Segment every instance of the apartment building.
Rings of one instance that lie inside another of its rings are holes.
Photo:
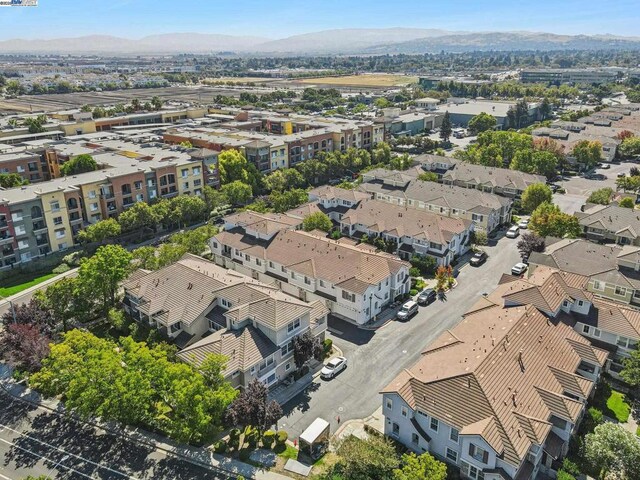
[[[0,174],[17,174],[30,183],[35,183],[48,180],[50,178],[46,162],[40,154],[26,149],[22,149],[14,153],[8,153],[0,154]]]
[[[247,386],[255,378],[271,387],[291,375],[297,369],[293,360],[293,339],[299,335],[309,332],[323,340],[326,327],[327,308],[320,302],[308,303],[281,292],[272,285],[265,284],[232,270],[227,270],[199,257],[187,254],[176,263],[154,272],[138,270],[123,285],[125,292],[124,308],[136,321],[147,323],[168,337],[181,349],[178,353],[179,358],[198,367],[211,353],[223,354],[229,359],[223,374],[236,388]]]
[[[401,258],[408,260],[414,255],[429,256],[435,259],[438,265],[447,266],[456,258],[469,250],[472,227],[471,221],[441,216],[431,212],[408,208],[375,200],[364,200],[355,207],[343,214],[339,222],[341,233],[349,237],[360,238],[365,234],[370,239],[380,237],[387,241],[394,242],[396,246],[395,253]]]
[[[370,246],[357,246],[338,241],[331,240],[313,233],[294,230],[296,222],[301,223],[300,219],[282,217],[275,219],[265,216],[262,221],[247,222],[243,219],[226,218],[225,230],[209,240],[214,262],[226,268],[232,268],[262,281],[275,283],[283,291],[306,301],[319,300],[324,301],[331,313],[361,325],[371,320],[396,298],[408,292],[410,288],[409,263],[391,255],[372,251]]]
[[[532,130],[532,136],[539,138],[548,138],[553,140],[559,144],[562,148],[566,158],[569,163],[576,165],[577,161],[572,154],[573,149],[577,143],[583,141],[598,142],[602,145],[601,160],[607,162],[613,161],[616,155],[617,148],[621,141],[617,138],[605,135],[595,133],[589,134],[584,131],[570,131],[563,128],[542,127]]]
[[[1,191],[1,201],[4,214],[0,214],[0,246],[0,268],[7,268],[14,264],[25,263],[35,258],[74,246],[76,234],[87,225],[108,218],[114,217],[138,201],[151,201],[158,198],[168,198],[180,194],[200,195],[203,183],[203,165],[186,154],[165,150],[143,157],[133,155],[125,151],[107,151],[94,149],[94,158],[104,169]]]
[[[473,189],[422,181],[412,177],[412,175],[402,172],[396,172],[380,169],[381,171],[370,171],[363,175],[363,182],[357,190],[368,193],[376,200],[396,205],[428,211],[443,216],[455,218],[472,222],[474,230],[483,230],[489,233],[502,225],[510,222],[512,202],[509,198]]]
[[[423,169],[437,174],[441,183],[479,190],[488,193],[514,198],[519,198],[527,187],[533,184],[546,182],[546,177],[514,170],[473,164],[461,161],[454,158],[427,154],[416,157]]]
[[[585,290],[592,293],[597,297],[625,305],[635,309],[640,308],[640,247],[628,245],[622,247],[596,244],[582,239],[564,239],[560,240],[547,238],[547,245],[544,252],[532,252],[529,259],[530,269],[533,274],[538,266],[547,266],[583,279]]]
[[[447,463],[459,467],[462,477],[475,480],[528,480],[555,475],[567,450],[570,436],[575,433],[584,414],[586,402],[592,392],[607,358],[607,352],[593,346],[572,328],[564,323],[550,320],[532,305],[504,307],[482,298],[463,317],[462,321],[427,346],[416,364],[400,373],[382,392],[382,411],[385,418],[385,433],[416,453],[429,452]]]
[[[575,215],[579,220],[580,224],[584,230],[585,237],[598,241],[611,241],[621,245],[640,245],[640,214],[634,209],[620,207],[611,203],[610,205],[591,205],[582,212],[576,212]]]

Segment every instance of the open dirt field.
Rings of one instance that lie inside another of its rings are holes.
[[[359,75],[311,78],[298,80],[296,83],[323,85],[366,87],[387,87],[402,86],[417,82],[419,77],[405,75],[383,74],[363,74]]]

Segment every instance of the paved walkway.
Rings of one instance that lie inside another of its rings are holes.
[[[365,427],[374,429],[384,435],[384,417],[382,413],[382,407],[380,407],[367,418],[349,420],[341,424],[337,431],[333,436],[334,440],[341,440],[353,435],[364,440],[368,435]]]
[[[123,426],[114,422],[89,422],[84,422],[97,428],[118,435],[123,436],[131,440],[177,456],[195,465],[209,469],[215,472],[223,471],[234,476],[242,476],[248,479],[267,480],[287,480],[289,477],[272,472],[232,459],[216,454],[205,448],[195,447],[180,444],[164,437],[142,430]],[[35,391],[15,382],[11,377],[11,372],[4,364],[0,364],[0,388],[16,399],[36,405],[56,413],[63,413],[65,409],[62,403],[55,399],[45,400]]]

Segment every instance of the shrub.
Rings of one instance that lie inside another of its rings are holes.
[[[251,451],[248,449],[244,448],[239,451],[239,459],[246,462],[249,458],[251,454]]]
[[[420,271],[418,268],[414,267],[411,267],[409,271],[409,275],[412,277],[419,277],[420,275]]]
[[[263,446],[267,448],[271,448],[275,441],[276,434],[277,433],[272,430],[268,430],[264,432],[262,439]]]
[[[329,354],[331,354],[330,353],[332,349],[332,343],[333,343],[331,339],[325,339],[323,342],[323,346],[325,354],[325,356]]]
[[[62,262],[70,266],[71,267],[75,267],[79,266],[80,262],[84,255],[84,252],[78,251],[74,252],[67,255],[62,258]]]
[[[226,452],[227,448],[227,444],[224,440],[220,440],[214,444],[214,451],[217,453],[223,454]]]
[[[580,469],[577,464],[567,458],[566,457],[563,461],[562,466],[562,470],[576,477],[580,475],[581,473]]]
[[[65,263],[63,263],[61,264],[52,270],[52,273],[57,274],[61,274],[66,272],[70,270],[71,268],[70,266]]]
[[[283,444],[287,441],[288,437],[288,433],[286,431],[282,430],[281,430],[277,432],[276,442],[279,444]]]
[[[473,243],[478,246],[485,246],[488,244],[488,240],[487,233],[484,231],[474,231],[473,234]]]
[[[255,427],[247,426],[245,430],[245,434],[244,438],[245,440],[248,444],[250,448],[255,448],[260,438],[260,436],[259,432]]]
[[[416,289],[411,289],[409,293],[411,295],[409,296],[414,296],[418,294],[418,290]]]
[[[235,428],[230,431],[228,445],[230,449],[232,449],[236,450],[239,448],[240,444],[240,430]]]

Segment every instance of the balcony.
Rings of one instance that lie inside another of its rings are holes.
[[[47,245],[49,244],[48,239],[49,238],[44,237],[36,240],[36,245],[39,246]]]
[[[107,200],[115,198],[114,194],[111,192],[102,192],[101,194],[101,198]]]
[[[12,243],[14,241],[14,237],[12,236],[6,235],[4,236],[0,236],[0,245],[4,245]]]

